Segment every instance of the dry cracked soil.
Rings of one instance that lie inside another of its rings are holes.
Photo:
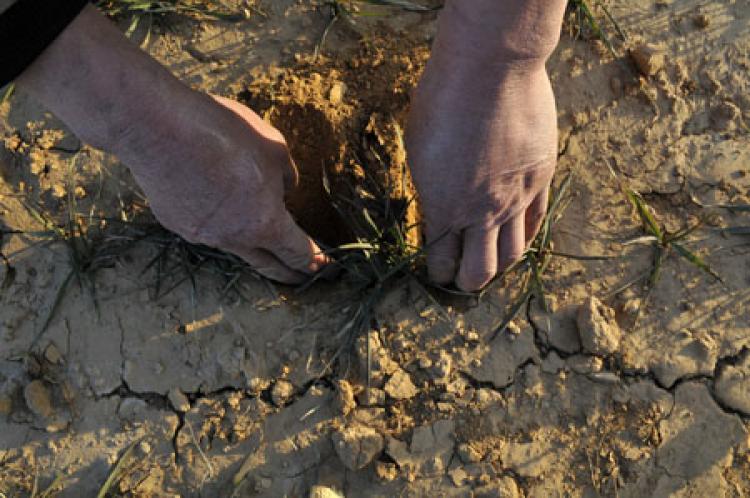
[[[750,497],[750,213],[750,4],[745,0],[637,0],[606,3],[627,37],[620,41],[606,22],[617,55],[570,21],[549,68],[558,99],[561,134],[557,187],[570,175],[566,208],[553,223],[553,254],[542,278],[545,296],[532,299],[505,328],[497,328],[522,292],[520,275],[510,274],[477,299],[453,296],[424,286],[418,278],[401,279],[386,288],[361,332],[340,355],[340,332],[361,299],[345,277],[297,292],[244,275],[229,284],[216,272],[197,271],[194,282],[168,276],[181,261],[162,246],[146,243],[100,258],[92,279],[71,278],[70,247],[45,235],[74,206],[91,218],[146,215],[142,195],[118,160],[81,144],[60,122],[20,92],[0,106],[0,248],[8,261],[0,267],[0,497],[37,496],[59,478],[45,496],[94,497],[114,471],[110,496],[252,496],[661,497]],[[171,16],[140,24],[131,37],[192,87],[244,100],[283,131],[302,170],[302,189],[288,200],[300,223],[331,244],[347,237],[338,215],[325,201],[322,171],[342,185],[364,177],[362,158],[368,154],[388,165],[381,181],[399,177],[406,161],[400,137],[410,92],[429,53],[436,14],[363,7],[371,16],[338,19],[319,48],[330,21],[330,7],[305,1],[267,0],[250,4],[227,0],[224,7],[249,13],[245,20],[221,21]],[[659,276],[652,279],[657,246],[626,194],[627,188],[640,193],[655,222],[669,237],[696,225],[677,245],[662,244]]]

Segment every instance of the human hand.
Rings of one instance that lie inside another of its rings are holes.
[[[499,2],[493,1],[474,3],[476,20],[467,20],[456,3],[448,4],[454,11],[444,13],[431,58],[413,98],[406,139],[409,162],[424,216],[428,270],[431,280],[442,285],[454,282],[463,291],[477,291],[520,258],[538,231],[546,211],[549,188],[557,159],[557,127],[555,100],[544,63],[557,42],[564,3],[551,9],[538,2]],[[549,34],[532,42],[522,31],[527,24]],[[495,46],[490,33],[500,33],[500,39]]]
[[[205,110],[192,118],[194,126],[187,129],[185,135],[159,144],[150,143],[152,157],[155,147],[162,159],[161,167],[146,169],[147,174],[138,174],[146,168],[135,168],[134,173],[149,200],[152,211],[164,226],[188,240],[224,250],[242,258],[264,276],[283,283],[297,284],[326,264],[327,259],[316,245],[294,221],[284,205],[284,190],[296,185],[297,172],[283,137],[277,130],[244,105],[229,99],[195,94],[193,98],[203,100],[201,104],[184,102]],[[143,160],[134,156],[129,162],[135,165]],[[165,170],[173,172],[164,177]]]
[[[117,155],[130,169],[149,199],[152,210],[163,225],[192,242],[204,244],[236,254],[265,276],[284,283],[299,283],[326,263],[326,258],[312,240],[297,226],[284,204],[284,185],[291,186],[296,182],[296,172],[284,140],[280,133],[243,105],[220,97],[213,98],[190,89],[127,39],[92,6],[88,6],[18,79],[20,88],[30,93],[63,120],[83,141]]]

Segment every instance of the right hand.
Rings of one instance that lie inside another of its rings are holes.
[[[281,133],[242,104],[222,97],[210,97],[195,93],[196,102],[184,104],[183,111],[171,116],[185,120],[178,127],[183,132],[177,136],[161,137],[158,143],[132,145],[136,147],[152,147],[146,157],[130,153],[129,165],[146,160],[154,164],[154,147],[160,156],[158,168],[133,167],[136,178],[148,197],[153,212],[164,226],[191,242],[208,245],[237,255],[262,275],[282,283],[295,284],[303,282],[306,276],[319,270],[328,261],[319,248],[294,221],[284,204],[284,188],[296,185],[297,172]],[[185,119],[185,112],[191,113],[190,119]]]

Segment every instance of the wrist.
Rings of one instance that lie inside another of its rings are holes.
[[[438,32],[433,49],[434,56],[459,67],[468,66],[483,73],[507,70],[511,68],[532,70],[543,66],[558,44],[566,4],[566,0],[472,0],[466,3],[453,0],[447,3],[439,21]]]

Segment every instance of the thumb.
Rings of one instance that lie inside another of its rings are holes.
[[[315,273],[328,263],[328,259],[317,245],[296,223],[289,212],[285,210],[280,221],[281,225],[277,232],[278,236],[276,240],[269,241],[263,248],[275,255],[280,261],[290,268],[303,273]]]

